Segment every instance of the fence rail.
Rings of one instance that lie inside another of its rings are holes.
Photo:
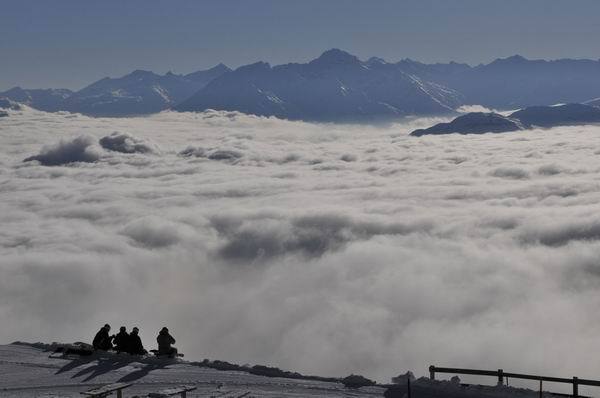
[[[454,368],[438,367],[432,365],[429,368],[431,380],[435,380],[435,374],[438,373],[463,374],[471,375],[490,376],[497,377],[498,381],[498,385],[504,385],[504,378],[513,378],[539,381],[540,397],[542,396],[542,385],[543,381],[551,382],[572,384],[573,388],[573,392],[572,396],[576,398],[579,397],[578,388],[580,385],[589,386],[600,386],[600,380],[581,379],[577,377],[567,378],[552,377],[544,376],[504,372],[502,368],[494,371],[489,370]]]

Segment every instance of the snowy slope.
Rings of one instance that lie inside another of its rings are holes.
[[[125,390],[125,396],[142,395],[169,387],[192,384],[197,386],[198,390],[188,394],[189,398],[210,396],[221,397],[239,397],[243,395],[257,397],[381,397],[385,388],[379,387],[363,388],[349,391],[340,384],[306,380],[272,378],[231,371],[222,371],[196,366],[184,361],[175,362],[155,359],[134,360],[129,355],[112,355],[59,359],[49,358],[52,352],[26,345],[13,345],[0,346],[0,398],[46,397],[81,397],[80,392],[108,383],[118,382],[134,382],[133,386]]]
[[[10,100],[16,102],[30,106],[36,109],[50,112],[59,111],[64,100],[74,93],[70,90],[66,89],[24,89],[20,87],[15,87],[4,92],[0,92],[0,96]]]
[[[74,93],[63,102],[60,109],[95,116],[120,116],[156,113],[168,108],[186,99],[204,86],[213,79],[230,70],[224,65],[220,64],[215,67],[204,71],[200,71],[184,76],[174,74],[170,72],[164,75],[159,75],[149,71],[138,70],[119,78],[104,78]]]
[[[128,355],[106,354],[84,357],[73,355],[62,357],[48,349],[42,348],[40,344],[15,343],[10,345],[0,346],[0,397],[7,398],[43,397],[52,398],[81,397],[80,393],[99,386],[118,382],[134,384],[123,392],[125,397],[142,396],[168,388],[184,385],[195,385],[197,390],[187,394],[189,398],[204,397],[240,398],[245,397],[368,397],[405,397],[406,389],[406,378],[393,385],[355,388],[346,388],[340,383],[259,376],[238,371],[224,371],[203,367],[197,362],[132,357]],[[527,389],[506,386],[462,385],[459,379],[435,381],[423,377],[410,382],[413,397],[428,398],[472,398],[539,397],[539,392]],[[555,395],[544,392],[544,397],[550,398]]]

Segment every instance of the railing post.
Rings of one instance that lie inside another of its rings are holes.
[[[573,377],[573,397],[576,398],[578,397],[578,377]]]
[[[543,381],[542,378],[540,378],[539,383],[539,398],[542,398],[543,396],[542,387],[543,389],[543,383],[542,385]]]
[[[408,398],[411,398],[411,390],[410,377],[408,373],[407,376],[407,388]]]
[[[501,386],[504,384],[503,381],[504,378],[503,373],[503,369],[498,369],[498,385]]]
[[[429,368],[430,375],[430,379],[433,380],[435,380],[435,366],[431,365]]]

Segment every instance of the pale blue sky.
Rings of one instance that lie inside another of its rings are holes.
[[[119,76],[136,69],[147,69],[162,73],[171,70],[177,73],[185,73],[210,67],[221,61],[232,67],[261,60],[273,63],[304,62],[333,47],[341,48],[364,58],[375,55],[393,61],[408,57],[425,62],[454,60],[474,64],[518,53],[530,58],[600,58],[600,0],[267,0],[108,0],[96,1],[74,0],[0,0],[0,91],[16,85],[27,87],[64,87],[76,89],[105,76]]]

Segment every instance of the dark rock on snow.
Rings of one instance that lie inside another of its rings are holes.
[[[413,131],[410,135],[415,136],[446,134],[456,133],[465,134],[499,133],[503,132],[523,130],[524,126],[517,120],[505,117],[496,113],[473,112],[456,118],[448,123],[440,123],[426,129],[421,129]]]

